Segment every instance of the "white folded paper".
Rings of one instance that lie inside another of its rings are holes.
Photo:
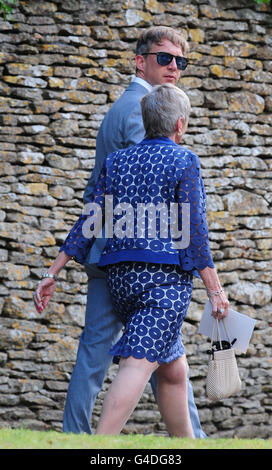
[[[256,321],[248,316],[240,313],[236,311],[229,308],[229,311],[227,316],[224,320],[225,325],[229,335],[231,341],[236,337],[236,341],[233,346],[235,349],[243,353],[246,352],[253,332]],[[202,334],[211,338],[214,317],[211,315],[212,311],[212,307],[211,302],[207,300],[201,320],[198,329],[198,333]],[[222,322],[223,321],[219,321],[219,325],[220,329],[221,339],[228,341]]]

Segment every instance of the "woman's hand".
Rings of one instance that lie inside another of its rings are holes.
[[[212,305],[212,315],[216,318],[220,320],[227,316],[228,314],[229,303],[225,294],[222,288],[215,268],[207,267],[199,271],[200,276],[203,281],[206,288],[209,299]]]
[[[229,303],[225,294],[223,290],[221,294],[215,295],[211,295],[210,294],[209,299],[212,305],[212,316],[220,320],[226,317],[228,314]]]
[[[41,313],[47,305],[53,295],[56,286],[56,282],[54,278],[50,277],[44,277],[40,282],[33,296],[33,300],[37,309],[38,313]],[[54,274],[56,277],[60,271],[66,264],[66,263],[72,258],[63,251],[58,254],[58,255],[48,272],[48,274]]]
[[[36,309],[38,313],[41,313],[47,305],[53,295],[56,285],[56,281],[52,278],[44,278],[39,284],[34,294],[33,295],[33,299]]]

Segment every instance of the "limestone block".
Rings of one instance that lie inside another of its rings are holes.
[[[271,136],[272,134],[271,126],[270,126],[266,124],[263,125],[259,124],[254,124],[251,129],[253,133],[259,134],[262,135]]]
[[[28,134],[35,134],[48,133],[49,131],[48,127],[43,125],[34,125],[30,126],[24,126],[23,128],[25,133]]]
[[[199,305],[198,303],[192,301],[189,306],[186,316],[187,319],[198,322],[200,321],[203,313],[203,309],[204,309],[203,305]]]
[[[75,90],[73,91],[66,91],[62,92],[48,91],[48,97],[53,99],[56,98],[62,100],[62,101],[66,101],[74,103],[83,103],[81,104],[88,103],[95,103],[95,100],[101,98],[92,93],[84,92]]]
[[[65,81],[59,78],[55,77],[50,77],[49,82],[49,87],[52,88],[66,88],[69,86],[67,86]]]
[[[46,154],[46,159],[50,165],[51,166],[57,168],[59,168],[65,170],[73,170],[79,167],[79,162],[77,158],[73,157],[66,158],[58,155],[56,154]]]
[[[18,75],[34,77],[40,77],[44,76],[45,77],[52,76],[53,74],[53,68],[49,66],[45,65],[34,65],[30,64],[20,63],[13,62],[13,63],[8,64],[6,68],[10,75]]]
[[[238,439],[250,439],[258,435],[259,439],[269,437],[269,428],[266,426],[254,425],[253,423],[243,426],[237,430],[236,434]]]
[[[231,156],[226,155],[222,157],[217,157],[201,158],[201,165],[203,169],[210,168],[222,168],[222,169],[227,167],[232,166],[235,164],[236,159],[235,159]]]
[[[144,0],[144,2],[146,10],[152,13],[161,13],[165,12],[165,7],[160,3],[156,0]],[[167,9],[168,11],[168,8]]]
[[[223,200],[226,206],[226,209],[234,215],[245,215],[245,213],[248,215],[266,214],[270,213],[269,206],[266,200],[262,197],[256,194],[243,190],[237,190],[223,197]]]
[[[66,226],[66,225],[63,219],[55,218],[42,218],[40,226],[41,230],[55,231],[60,230],[65,230]]]
[[[48,186],[46,184],[42,183],[35,183],[23,184],[20,183],[12,185],[14,191],[22,194],[33,195],[33,196],[42,195],[46,194],[48,190]]]
[[[245,304],[254,305],[260,306],[268,304],[271,300],[272,294],[270,286],[266,284],[260,282],[254,283],[242,281],[240,283],[229,286],[228,291],[231,297],[236,300]]]
[[[39,230],[33,229],[27,233],[26,232],[21,234],[20,237],[21,242],[24,243],[31,245],[35,245],[39,247],[42,246],[53,246],[56,244],[55,237],[48,231],[42,231],[42,232]]]
[[[267,165],[264,160],[260,158],[256,158],[252,156],[249,157],[251,158],[245,157],[236,157],[233,163],[235,165],[239,166],[243,169],[245,169],[266,170],[267,169]]]
[[[222,198],[218,195],[212,194],[208,195],[207,196],[207,211],[210,211],[215,212],[224,210],[224,206]]]
[[[205,99],[207,107],[213,109],[217,109],[228,108],[227,97],[227,96],[226,92],[209,92],[205,94]]]
[[[4,263],[0,268],[0,277],[2,277],[11,280],[20,280],[24,279],[28,277],[30,273],[29,269],[27,266],[15,265],[11,263]]]
[[[0,54],[0,64],[7,64],[8,62],[12,62],[16,60],[16,56],[13,55],[6,52],[1,51]]]
[[[28,345],[32,340],[34,335],[32,332],[22,331],[14,329],[10,330],[12,329],[5,328],[1,326],[0,331],[1,331],[0,340],[0,345],[1,349],[8,350],[6,349],[12,348],[19,349],[26,348]]]
[[[19,160],[23,163],[27,165],[30,164],[42,164],[44,160],[44,156],[42,153],[38,152],[34,152],[30,150],[28,152],[27,150],[18,153]]]
[[[46,386],[49,390],[58,391],[66,391],[68,387],[68,385],[66,382],[62,381],[46,381]],[[56,419],[55,417],[54,419]]]
[[[272,220],[272,218],[268,217],[252,216],[248,217],[240,217],[238,221],[237,219],[238,224],[239,222],[246,226],[248,228],[254,230],[260,230],[267,229],[271,228]]]
[[[235,132],[231,131],[212,130],[205,133],[207,134],[197,135],[194,137],[194,141],[199,144],[210,145],[215,145],[219,143],[222,145],[235,145],[237,142],[237,136]]]
[[[240,78],[240,74],[236,69],[232,68],[225,68],[220,65],[215,64],[217,65],[212,65],[210,68],[212,74],[220,78],[232,79],[236,79],[239,80]]]
[[[5,407],[2,411],[1,416],[8,420],[19,420],[25,418],[35,418],[35,413],[30,410],[29,408],[25,407],[17,407],[19,408],[13,407]]]
[[[41,114],[42,113],[49,114],[54,113],[58,111],[63,107],[63,103],[61,101],[55,100],[46,100],[42,101],[35,101],[33,104],[33,106],[35,113]]]
[[[127,25],[130,26],[142,24],[149,24],[150,21],[151,23],[152,18],[151,14],[149,12],[145,12],[140,10],[137,10],[127,9],[126,14],[125,16]],[[112,37],[108,37],[109,40]]]
[[[5,249],[0,249],[0,261],[4,262],[8,260],[8,251]],[[0,211],[0,217],[1,215],[2,212],[5,213],[2,211]]]
[[[259,82],[272,83],[272,73],[266,71],[258,70],[247,70],[242,73],[242,76],[245,81],[255,82]]]
[[[20,398],[18,395],[12,394],[0,394],[0,405],[8,406],[12,406],[12,407],[16,405],[20,402]],[[1,420],[1,427],[6,427],[10,426],[10,424],[9,422],[7,426],[7,422]]]
[[[21,395],[21,402],[28,405],[32,405],[49,406],[53,407],[55,406],[55,402],[51,399],[39,393],[35,392],[29,392]]]
[[[25,316],[29,312],[45,320],[46,322],[51,323],[55,325],[63,322],[63,319],[65,315],[65,308],[63,304],[61,303],[56,303],[55,300],[56,296],[57,298],[56,291],[53,296],[53,298],[47,307],[43,312],[42,314],[37,314],[33,302],[27,302],[27,307],[25,312]],[[37,286],[38,281],[36,283],[32,290],[34,293],[34,290]],[[46,267],[46,265],[44,262],[44,267]],[[55,290],[57,291],[60,289],[58,288]]]
[[[81,75],[81,69],[78,67],[57,66],[56,66],[54,68],[54,76],[66,77],[73,78],[79,78]]]
[[[9,380],[9,388],[13,383],[13,388],[12,392],[19,391],[22,393],[31,392],[36,392],[43,388],[44,382],[40,380],[24,379],[18,379],[14,380]]]
[[[79,305],[73,304],[75,305],[69,305],[66,310],[67,315],[67,319],[64,320],[68,322],[69,323],[71,323],[79,326],[84,327],[85,323],[86,306]]]
[[[256,242],[257,248],[261,250],[268,250],[272,249],[272,239],[270,238],[266,239],[264,239],[258,240]]]
[[[201,14],[207,16],[207,17],[212,19],[223,18],[232,20],[234,19],[238,19],[237,14],[234,10],[226,10],[217,8],[212,5],[209,4],[207,5],[200,6],[200,10]]]
[[[272,85],[266,83],[250,82],[244,82],[244,89],[255,94],[263,96],[271,96],[272,86]]]
[[[139,423],[158,422],[161,420],[161,416],[159,412],[146,410],[135,410],[133,414],[133,419],[137,422]]]
[[[272,110],[272,98],[271,96],[267,96],[265,99],[265,106],[266,110],[271,112]]]
[[[18,75],[19,76],[11,76],[5,75],[4,77],[3,75],[3,80],[8,83],[24,86],[28,87],[39,88],[45,88],[47,85],[47,81],[44,80],[39,78],[27,77],[22,76]]]
[[[197,77],[185,76],[186,77],[181,77],[179,81],[181,88],[187,91],[187,89],[189,89],[200,88],[202,84],[201,79]]]
[[[78,342],[69,336],[68,336],[60,338],[58,342],[40,350],[38,354],[39,358],[42,362],[52,362],[75,361],[76,358]]]
[[[43,409],[45,410],[39,410],[38,413],[38,418],[43,421],[50,421],[55,420],[53,421],[58,421],[62,422],[63,416],[63,411],[59,410],[51,409],[53,410],[47,409]]]
[[[28,266],[29,267],[36,266],[40,266],[42,259],[41,255],[42,253],[42,248],[35,247],[30,245],[26,246],[25,245],[23,246],[20,242],[17,244],[13,244],[14,251],[11,253],[9,261],[15,264],[20,264],[20,263]]]
[[[222,57],[229,56],[244,57],[248,57],[252,55],[255,55],[257,51],[257,47],[253,44],[242,41],[233,41],[229,42],[224,40],[223,44],[217,46],[213,46],[211,49],[211,54],[217,56],[224,56]]]
[[[232,93],[228,96],[229,106],[229,111],[239,111],[257,114],[259,114],[263,112],[265,104],[264,100],[261,96],[257,95],[251,93],[246,91],[247,92],[236,92]]]
[[[191,106],[197,107],[198,106],[202,106],[204,103],[204,93],[201,91],[197,89],[193,89],[191,90],[187,89],[186,92],[190,100]]]
[[[73,120],[63,119],[64,120],[59,120],[55,122],[51,129],[51,130],[54,135],[65,136],[70,136],[74,134],[78,134],[79,128],[77,121]]]

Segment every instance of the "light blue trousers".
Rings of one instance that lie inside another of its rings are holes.
[[[63,420],[63,431],[74,433],[92,433],[90,422],[93,409],[97,395],[101,389],[109,367],[112,361],[112,357],[109,353],[109,350],[119,337],[122,329],[122,325],[113,313],[110,295],[105,278],[90,278],[88,284],[88,294],[87,299],[85,327],[80,338],[76,363],[71,378],[67,394]],[[194,400],[192,387],[188,379],[188,403],[193,430],[196,438],[203,438],[207,437],[201,427],[197,410]],[[154,373],[150,382],[155,396],[156,384],[156,377]]]

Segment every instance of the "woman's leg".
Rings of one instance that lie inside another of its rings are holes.
[[[189,414],[187,390],[187,366],[185,353],[179,358],[169,363],[160,365],[156,372],[158,383],[157,394],[158,392],[158,405],[163,419],[171,436],[194,438],[194,435]]]
[[[93,408],[97,395],[101,389],[108,369],[112,361],[112,357],[109,353],[109,349],[119,337],[122,329],[122,325],[114,314],[110,294],[107,285],[106,280],[102,278],[89,278],[85,325],[83,332],[80,338],[76,362],[69,385],[64,411],[63,422],[63,428],[64,432],[81,433],[83,432],[91,434],[90,420]]]
[[[117,374],[113,381],[104,401],[102,411],[96,433],[99,434],[119,434],[136,406],[151,375],[158,366],[157,362],[150,362],[144,358],[142,359],[137,359],[131,356],[130,357],[121,359],[119,369]]]

